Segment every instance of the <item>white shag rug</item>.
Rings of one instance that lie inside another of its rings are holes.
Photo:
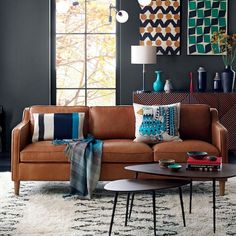
[[[113,194],[105,191],[100,188],[95,193],[92,200],[81,200],[74,196],[69,195],[69,182],[21,182],[20,196],[14,196],[13,183],[9,172],[4,172],[0,174],[0,235],[20,235],[24,236],[49,235],[61,236],[59,235],[93,236],[108,235],[113,203]],[[236,178],[231,178],[226,184],[226,195],[221,198],[218,194],[218,186],[217,184],[216,215],[216,222],[217,226],[215,235],[213,231],[212,192],[212,187],[211,182],[193,182],[193,205],[192,214],[189,214],[189,186],[183,187],[183,193],[186,221],[186,227],[183,227],[182,217],[179,197],[177,189],[172,189],[167,191],[157,192],[156,202],[157,222],[157,235],[205,236],[216,235],[214,236],[232,235],[236,235]],[[126,199],[126,195],[121,195],[118,199],[117,208],[114,221],[112,235],[127,236],[146,236],[153,235],[152,198],[150,194],[140,194],[135,196],[132,216],[126,228],[124,226]]]

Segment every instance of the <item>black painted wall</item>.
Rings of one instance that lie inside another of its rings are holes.
[[[4,146],[4,150],[10,151],[10,142],[11,130],[16,124],[20,122],[22,116],[22,112],[25,107],[35,104],[49,104],[49,82],[50,78],[49,53],[49,4],[48,0],[0,0],[0,86],[0,105],[2,105],[4,109]]]
[[[10,138],[12,128],[21,121],[22,112],[25,107],[37,104],[50,104],[50,98],[49,92],[50,88],[50,44],[49,39],[50,33],[50,26],[49,21],[50,17],[50,0],[0,0],[0,105],[4,106],[5,116],[5,126],[4,143],[5,150],[10,151]],[[154,70],[160,70],[164,71],[163,78],[171,79],[176,90],[184,90],[188,89],[188,80],[187,75],[189,71],[196,71],[200,65],[205,67],[208,71],[208,88],[210,89],[212,79],[214,72],[224,69],[221,57],[217,56],[187,56],[186,35],[187,0],[182,0],[182,37],[181,41],[182,51],[182,56],[158,56],[158,60],[157,65],[151,65],[147,66],[148,74],[147,72],[146,88],[151,89],[155,77]],[[121,63],[120,68],[120,104],[132,104],[132,92],[142,87],[142,65],[131,65],[130,60],[130,47],[139,43],[138,39],[139,29],[139,7],[136,0],[119,0],[121,7],[129,12],[130,16],[129,21],[125,24],[120,25],[120,59]],[[236,32],[236,16],[234,12],[236,8],[236,0],[229,0],[229,28],[230,32]]]

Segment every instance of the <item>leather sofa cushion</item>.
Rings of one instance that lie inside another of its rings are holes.
[[[201,141],[211,142],[211,117],[210,108],[208,105],[204,104],[181,104],[180,115],[180,138],[184,140],[190,139],[203,140]]]
[[[107,107],[99,106],[97,107],[91,107],[89,112],[89,132],[95,137],[103,140],[110,139],[134,139],[135,135],[135,120],[133,106],[113,106]]]
[[[134,163],[153,162],[153,153],[152,149],[149,145],[142,143],[136,143],[132,140],[122,139],[115,139],[113,140],[105,140],[103,145],[103,149],[102,162],[108,162],[123,163],[127,162]],[[62,163],[69,162],[68,158],[65,156],[64,151],[66,145],[54,145],[49,141],[39,141],[41,142],[32,143],[27,146],[20,153],[20,162],[43,162]]]
[[[133,140],[125,139],[115,139],[111,140],[105,140],[103,146],[103,154],[102,161],[105,162],[111,162],[122,163],[126,162],[135,163],[153,162],[153,153],[152,149],[148,144],[142,143],[133,142]]]
[[[54,145],[49,141],[42,141],[38,142],[32,143],[26,146],[20,153],[20,161],[23,162],[69,162],[68,158],[65,156],[64,151],[66,145]]]
[[[34,113],[65,113],[80,112],[84,112],[85,114],[83,132],[84,136],[86,136],[88,132],[89,112],[89,107],[85,106],[57,106],[40,105],[36,106],[32,106],[30,109],[30,116],[31,130],[31,134],[33,134],[34,123],[33,114]]]
[[[209,155],[214,155],[218,156],[219,155],[219,151],[216,147],[211,144],[204,141],[196,140],[186,140],[182,142],[166,142],[157,144],[153,146],[154,154],[154,161],[158,161],[161,159],[170,159],[168,158],[174,159],[178,162],[186,162],[187,160],[187,152],[190,151],[204,151],[208,152]]]

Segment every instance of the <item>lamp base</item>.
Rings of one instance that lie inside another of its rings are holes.
[[[151,93],[153,91],[147,90],[137,90],[136,93],[138,94],[147,93]]]

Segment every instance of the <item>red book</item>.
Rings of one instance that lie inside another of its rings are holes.
[[[222,157],[216,157],[218,158],[214,161],[211,161],[206,158],[208,157],[204,157],[204,158],[200,160],[192,158],[194,157],[189,157],[187,160],[187,164],[200,165],[221,165],[222,163]]]

